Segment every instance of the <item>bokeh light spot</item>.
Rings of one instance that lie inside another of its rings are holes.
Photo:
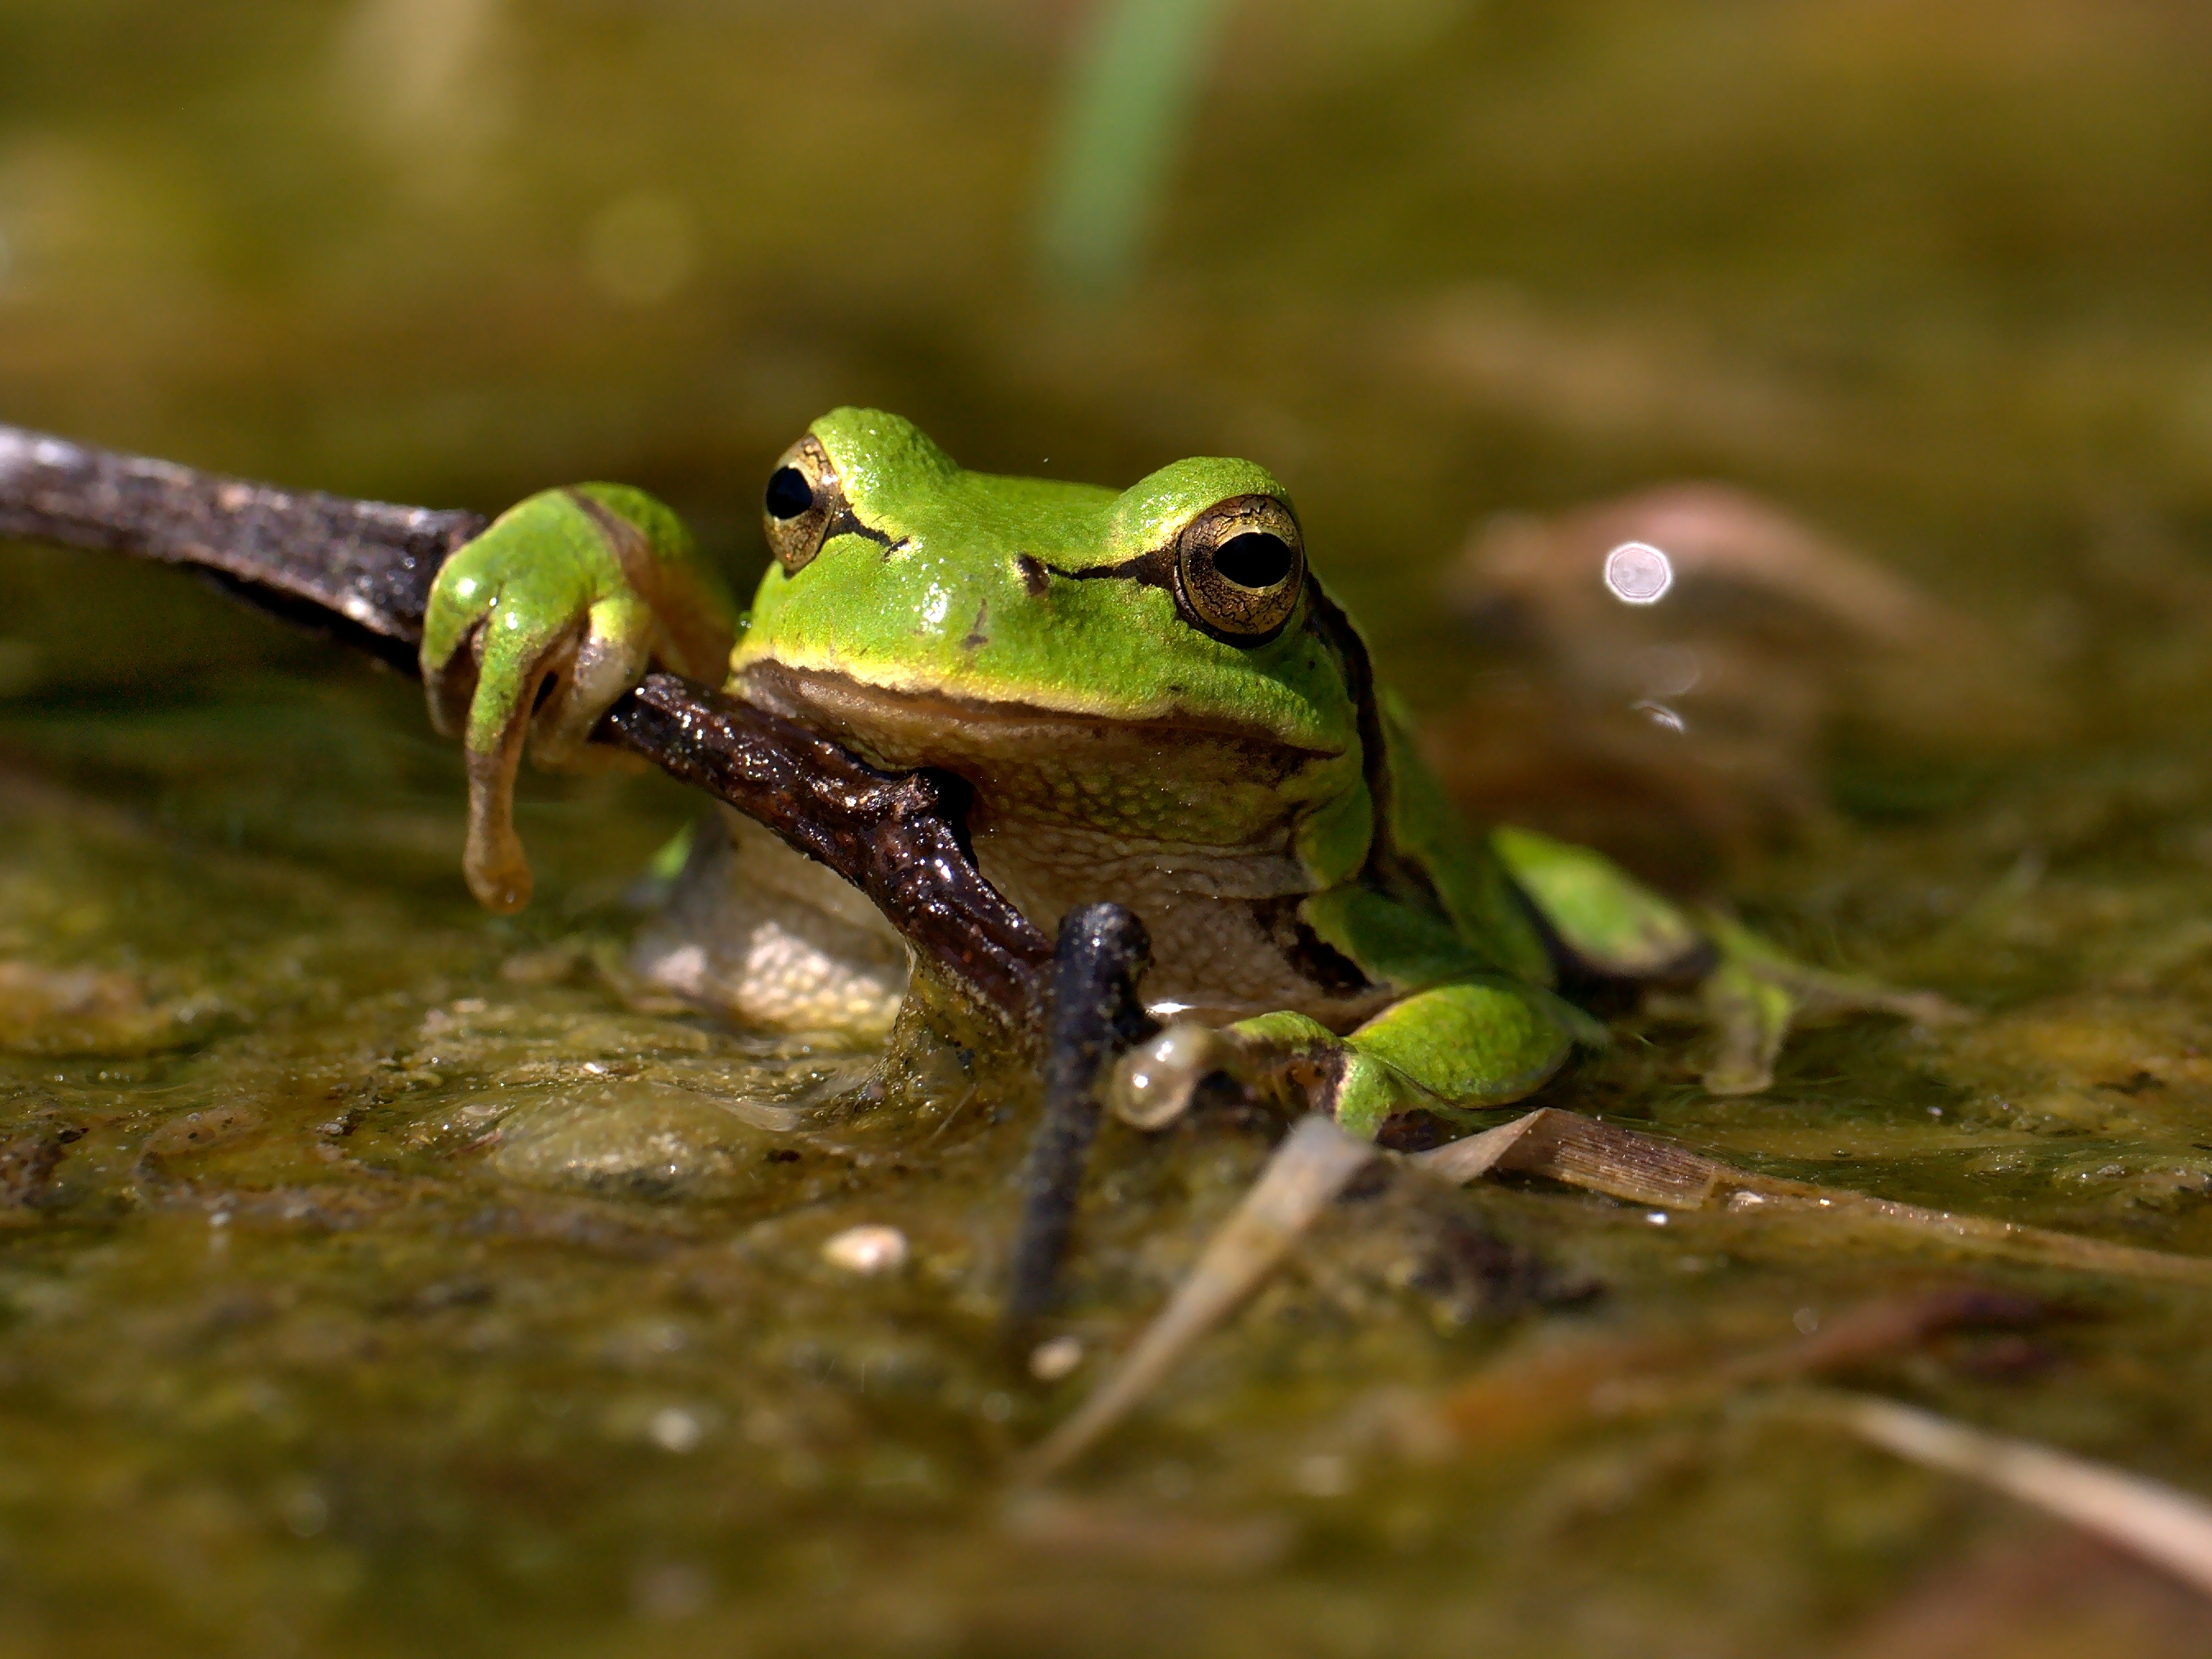
[[[1623,602],[1638,605],[1654,604],[1665,595],[1673,584],[1674,574],[1670,561],[1663,551],[1644,543],[1629,542],[1613,549],[1606,558],[1602,574],[1607,587]]]

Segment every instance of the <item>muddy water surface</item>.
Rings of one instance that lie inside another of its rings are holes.
[[[1942,990],[1977,1018],[1929,1030],[1869,1020],[1804,1036],[1760,1097],[1704,1095],[1688,1031],[1645,1022],[1547,1097],[1761,1171],[2212,1259],[2212,335],[2203,317],[2205,26],[2190,9],[2118,4],[1389,3],[1233,7],[1142,258],[1121,289],[1072,294],[1042,275],[1031,238],[1078,8],[850,3],[828,30],[742,5],[24,3],[0,7],[0,419],[298,484],[492,510],[550,483],[613,475],[665,493],[738,572],[759,568],[754,482],[809,417],[841,401],[900,407],[975,465],[1125,480],[1181,453],[1249,453],[1293,481],[1318,566],[1365,620],[1463,797],[1575,830],[1711,893],[1811,959]],[[1961,1258],[1896,1235],[1626,1206],[1537,1182],[1362,1184],[1245,1312],[1050,1494],[1012,1494],[1004,1472],[1125,1346],[1263,1162],[1275,1125],[1224,1109],[1156,1139],[1103,1133],[1048,1381],[994,1344],[1027,1094],[948,1068],[872,1114],[840,1103],[871,1057],[744,1032],[634,998],[618,970],[659,849],[697,804],[656,779],[532,782],[522,815],[541,896],[512,921],[477,912],[459,883],[459,769],[405,686],[155,571],[13,546],[0,563],[0,1651],[30,1655],[511,1653],[1918,1655],[2202,1652],[2203,1605],[2053,1522],[1806,1425],[1783,1390],[1846,1383],[2212,1493],[2212,1292]],[[1742,485],[1926,599],[1933,629],[1708,634],[1624,647],[1587,617],[1549,635],[1468,586],[1540,515],[1682,478]],[[822,1249],[854,1225],[899,1228],[904,1266],[860,1277]]]

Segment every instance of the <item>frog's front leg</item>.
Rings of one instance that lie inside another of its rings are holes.
[[[1352,1133],[1372,1138],[1391,1117],[1421,1109],[1448,1118],[1509,1103],[1531,1095],[1559,1069],[1577,1042],[1602,1042],[1603,1030],[1539,988],[1502,976],[1484,976],[1441,985],[1407,997],[1343,1036],[1300,1012],[1273,1012],[1218,1030],[1191,1024],[1173,1025],[1122,1059],[1109,1085],[1109,1103],[1118,1115],[1140,1127],[1161,1127],[1184,1112],[1206,1078],[1226,1074],[1290,1110],[1322,1110]]]
[[[475,896],[495,911],[516,910],[530,897],[531,874],[512,820],[512,789],[526,736],[538,763],[567,770],[616,760],[586,748],[590,732],[607,708],[655,663],[709,682],[720,679],[735,630],[737,609],[672,513],[641,492],[616,485],[592,484],[540,493],[510,510],[441,567],[427,606],[421,660],[434,725],[442,734],[463,737],[470,791],[465,872]]]

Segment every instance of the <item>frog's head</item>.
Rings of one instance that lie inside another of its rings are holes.
[[[766,529],[775,561],[761,586],[735,666],[771,660],[788,669],[836,673],[878,689],[1111,719],[1256,724],[1290,741],[1336,742],[1330,721],[1341,678],[1298,627],[1309,602],[1300,526],[1281,483],[1249,461],[1205,459],[1178,461],[1118,494],[1099,486],[968,472],[903,418],[848,407],[823,416],[776,465],[765,495]]]
[[[818,419],[773,471],[765,495],[766,531],[774,557],[732,663],[747,694],[799,715],[888,765],[939,764],[975,775],[969,750],[1070,751],[1109,729],[1150,735],[1160,769],[1188,766],[1194,748],[1212,750],[1195,769],[1209,776],[1243,763],[1270,775],[1278,798],[1337,787],[1360,767],[1356,712],[1346,679],[1340,618],[1311,584],[1297,515],[1280,482],[1247,460],[1195,458],[1165,466],[1126,490],[966,471],[903,418],[848,407]],[[1067,810],[1092,818],[1097,804]]]

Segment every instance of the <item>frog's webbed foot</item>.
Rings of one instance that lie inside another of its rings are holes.
[[[570,770],[611,763],[615,757],[586,748],[590,733],[606,710],[658,660],[699,678],[717,677],[732,632],[734,611],[668,510],[633,490],[599,485],[545,492],[519,505],[446,562],[432,587],[420,658],[434,725],[440,733],[463,738],[470,797],[464,867],[472,893],[489,909],[511,912],[528,902],[532,880],[513,819],[513,788],[526,742],[540,765]],[[687,605],[680,626],[660,616],[647,595]]]
[[[475,619],[465,642],[426,678],[434,726],[441,734],[463,738],[469,806],[463,866],[471,890],[486,908],[503,913],[519,909],[531,896],[532,875],[513,821],[513,793],[532,714],[545,682],[576,653],[576,628],[514,626],[527,619],[521,594],[502,589],[489,594],[483,615]]]
[[[1702,1077],[1706,1089],[1717,1096],[1761,1092],[1771,1085],[1782,1046],[1792,1029],[1809,1019],[1858,1012],[1886,1012],[1922,1024],[1949,1024],[1966,1017],[1963,1010],[1935,994],[1898,990],[1872,979],[1818,969],[1796,960],[1730,917],[1707,910],[1698,919],[1718,954],[1718,962],[1698,987],[1698,1006],[1712,1033],[1712,1045]]]
[[[1502,976],[1486,976],[1436,987],[1407,998],[1344,1036],[1294,1012],[1265,1015],[1218,1030],[1182,1023],[1139,1044],[1119,1062],[1108,1085],[1108,1105],[1118,1116],[1140,1128],[1162,1128],[1188,1111],[1207,1079],[1224,1076],[1291,1112],[1319,1110],[1356,1135],[1372,1139],[1390,1119],[1421,1110],[1453,1121],[1525,1097],[1556,1073],[1577,1042],[1602,1042],[1602,1030],[1540,988]]]
[[[471,891],[489,909],[508,913],[527,902],[532,887],[530,870],[513,822],[513,792],[526,738],[542,763],[574,767],[597,718],[643,672],[650,656],[636,616],[642,605],[605,600],[575,615],[574,586],[551,574],[526,568],[504,571],[492,580],[463,573],[454,585],[467,592],[468,611],[455,618],[450,602],[437,620],[447,632],[465,623],[463,640],[433,671],[427,661],[431,634],[426,629],[426,677],[434,723],[441,732],[463,738],[469,800],[464,868]]]
[[[650,659],[632,624],[606,623],[596,616],[580,626],[502,629],[489,618],[463,659],[477,662],[465,718],[449,719],[445,729],[459,728],[464,737],[469,798],[464,871],[472,892],[485,907],[501,913],[519,909],[531,896],[532,879],[513,819],[514,788],[526,740],[535,762],[551,769],[580,770],[629,761],[626,755],[586,749],[590,732],[608,708],[643,676]]]

